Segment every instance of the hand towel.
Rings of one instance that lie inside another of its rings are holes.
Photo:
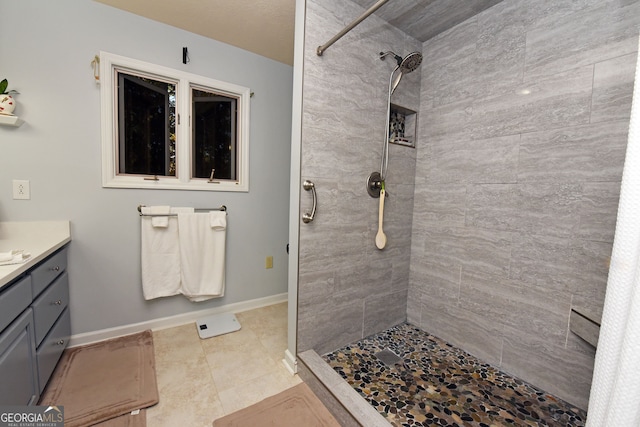
[[[141,262],[143,294],[146,300],[180,294],[180,259],[178,223],[177,216],[167,217],[167,227],[153,227],[153,217],[141,216]],[[193,208],[171,208],[169,213],[193,212]]]
[[[152,206],[148,207],[141,207],[141,213],[151,215],[151,223],[153,227],[168,227],[169,221],[169,216],[154,216],[157,215],[167,215],[171,213],[171,206]]]
[[[0,266],[6,265],[21,264],[29,260],[31,256],[31,254],[22,250],[12,250],[12,251],[0,253]]]
[[[217,231],[221,231],[226,229],[226,211],[212,211],[209,213],[210,217],[210,224],[211,228]]]
[[[202,301],[217,297],[223,297],[225,284],[225,250],[226,230],[214,230],[211,226],[211,213],[178,213],[178,220],[180,247],[181,279],[181,292],[192,301]]]
[[[0,262],[4,262],[9,261],[13,259],[13,251],[8,251],[10,252],[0,252]]]

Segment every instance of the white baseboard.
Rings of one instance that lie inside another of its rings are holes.
[[[285,356],[283,360],[282,361],[285,366],[289,372],[294,376],[297,372],[297,360],[295,356],[291,353],[289,349],[288,349],[286,350],[285,351]]]
[[[70,336],[69,347],[75,347],[139,332],[150,329],[157,330],[178,326],[193,322],[202,317],[223,313],[237,313],[280,303],[287,301],[287,293],[284,293],[275,295],[237,303],[234,303],[210,309],[195,311],[167,317],[155,319],[143,322],[132,324],[74,335]]]

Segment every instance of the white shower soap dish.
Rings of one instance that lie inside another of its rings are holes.
[[[198,333],[201,339],[205,339],[241,330],[241,326],[236,317],[233,313],[224,313],[210,316],[197,320],[196,322]]]

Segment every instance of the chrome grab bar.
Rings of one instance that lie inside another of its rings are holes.
[[[312,191],[313,204],[311,213],[304,213],[302,217],[303,222],[306,223],[313,221],[316,212],[317,202],[317,197],[314,183],[306,179],[303,183],[303,187],[305,191]]]

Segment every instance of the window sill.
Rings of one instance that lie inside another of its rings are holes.
[[[150,180],[139,177],[134,178],[130,177],[116,177],[103,182],[103,187],[108,188],[152,189],[173,190],[213,191],[242,192],[249,192],[248,184],[237,181],[225,181],[225,180],[209,182],[206,180],[191,180],[187,182],[180,181],[174,178],[158,178],[158,180]]]

